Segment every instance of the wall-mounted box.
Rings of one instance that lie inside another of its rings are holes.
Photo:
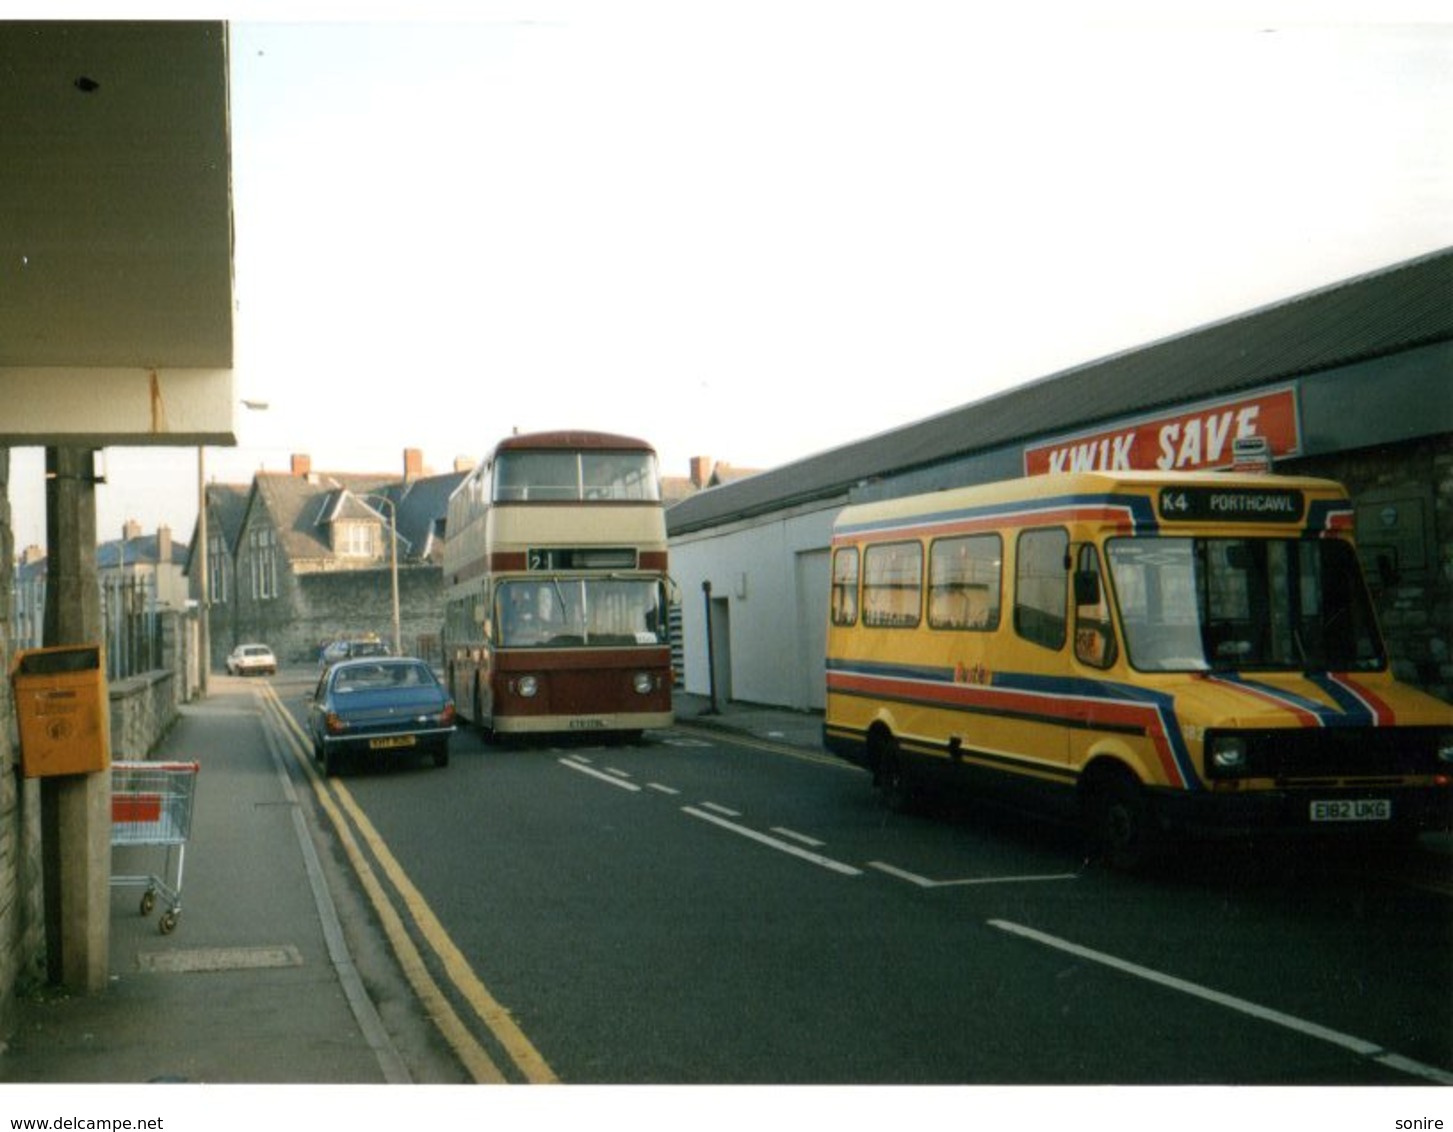
[[[27,777],[95,773],[110,768],[109,730],[109,697],[99,644],[25,650],[18,653],[11,676],[20,738],[22,773]]]

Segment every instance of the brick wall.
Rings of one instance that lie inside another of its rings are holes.
[[[1453,439],[1445,435],[1394,447],[1377,447],[1296,461],[1281,470],[1328,477],[1344,484],[1360,509],[1358,539],[1365,549],[1376,539],[1377,512],[1386,509],[1390,520],[1398,513],[1418,513],[1416,548],[1400,547],[1402,558],[1381,573],[1374,562],[1369,570],[1369,579],[1394,670],[1400,679],[1453,703],[1453,533]]]

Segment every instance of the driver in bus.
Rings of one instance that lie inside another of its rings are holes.
[[[503,643],[507,645],[534,643],[538,638],[538,626],[533,605],[533,591],[522,585],[508,586],[508,597],[503,609]]]

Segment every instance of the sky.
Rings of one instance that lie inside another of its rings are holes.
[[[186,12],[229,17],[235,242],[235,385],[239,402],[236,449],[207,448],[208,479],[242,483],[305,452],[318,470],[402,472],[403,449],[420,448],[434,472],[480,456],[509,432],[580,426],[641,436],[658,447],[664,474],[685,475],[698,454],[742,468],[771,468],[972,402],[1036,379],[1453,244],[1453,18],[1423,0],[1186,3],[1081,5],[1024,3],[999,16],[986,5],[885,2],[419,2],[409,7],[299,2]],[[116,539],[126,518],[188,538],[196,518],[196,449],[107,449],[107,484],[98,490],[98,536]],[[43,452],[12,452],[11,489],[16,545],[44,542]]]

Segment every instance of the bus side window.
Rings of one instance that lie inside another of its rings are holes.
[[[1076,614],[1075,649],[1077,659],[1086,664],[1101,668],[1107,668],[1114,664],[1118,653],[1109,610],[1108,596],[1097,550],[1093,545],[1085,545],[1079,551],[1074,578]]]
[[[985,631],[996,629],[999,625],[1001,549],[1000,537],[996,534],[936,539],[931,545],[929,563],[929,625],[935,629],[968,629]]]
[[[1057,651],[1064,647],[1067,631],[1067,570],[1068,534],[1062,527],[1023,531],[1019,536],[1016,560],[1014,623],[1016,633],[1026,641]]]
[[[831,623],[837,626],[851,626],[857,623],[857,599],[859,564],[858,550],[854,547],[841,547],[834,552],[832,571],[831,594]]]
[[[922,544],[917,542],[875,544],[865,550],[863,561],[863,624],[870,627],[893,628],[914,628],[920,623],[923,555]]]

